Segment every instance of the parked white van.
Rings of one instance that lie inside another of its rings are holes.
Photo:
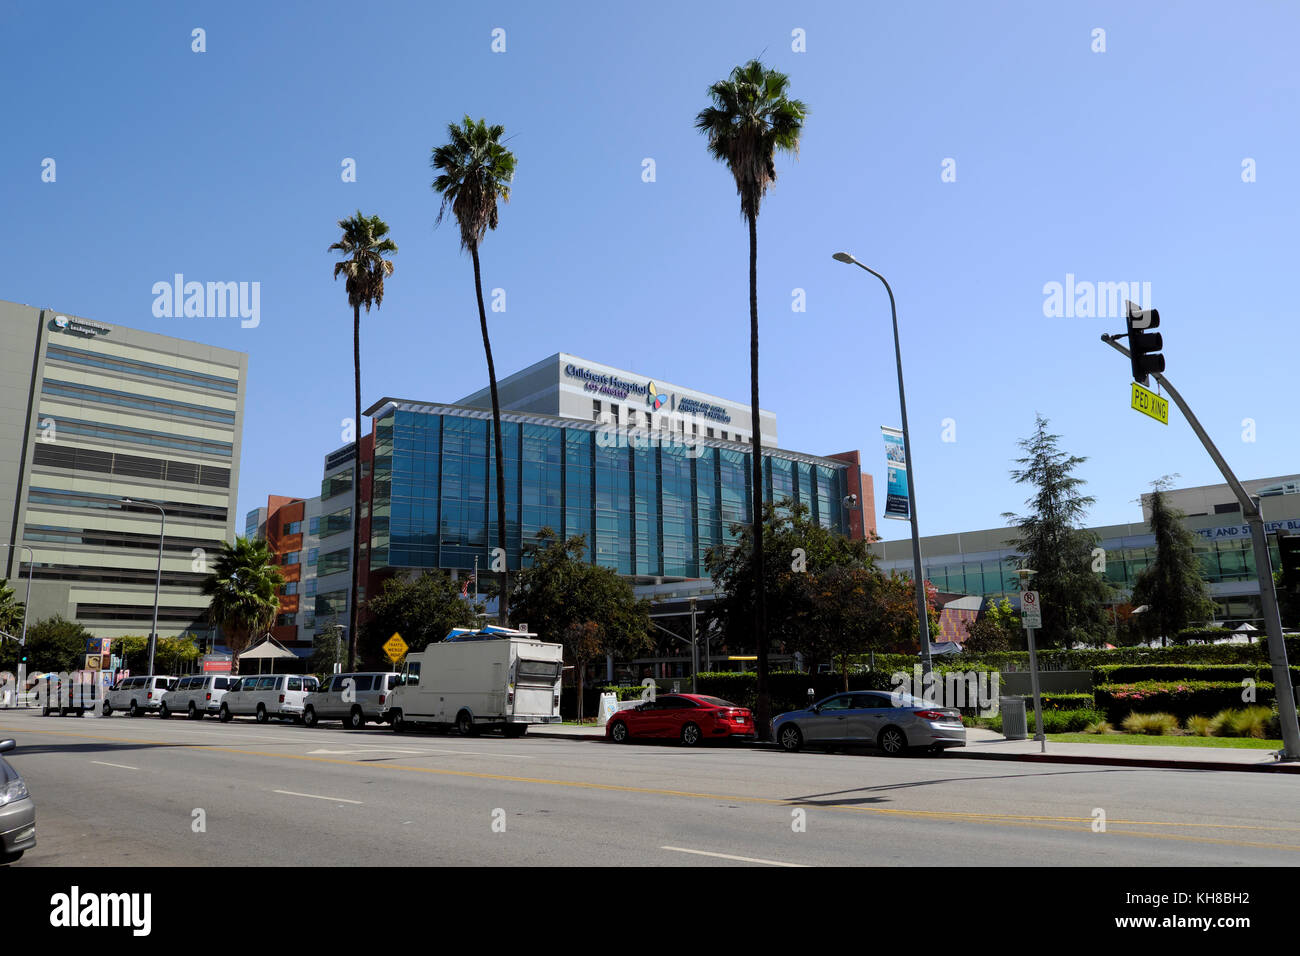
[[[130,717],[140,716],[147,712],[159,710],[164,695],[175,685],[177,678],[173,676],[130,676],[120,681],[107,693],[102,710],[104,716],[110,716],[114,710],[125,710]]]
[[[235,716],[255,716],[258,722],[265,723],[272,717],[301,721],[307,694],[319,689],[318,681],[312,676],[279,674],[281,675],[251,675],[240,678],[238,684],[227,692],[220,702],[218,713],[221,721],[229,721]]]
[[[342,720],[346,728],[362,729],[367,721],[383,721],[389,695],[398,682],[398,672],[363,672],[334,674],[322,689],[306,698],[303,720],[309,726],[313,726],[320,720]]]
[[[185,713],[190,719],[201,719],[205,714],[218,715],[220,702],[230,688],[237,682],[238,678],[225,675],[196,674],[180,678],[175,687],[165,694],[160,705],[159,716],[164,719],[173,714]]]
[[[530,724],[559,722],[563,645],[541,641],[536,634],[491,626],[476,632],[452,632],[448,639],[407,655],[399,683],[390,696],[388,716],[395,732],[400,733],[416,724],[427,724],[443,730],[454,725],[462,735],[475,735],[482,729],[501,729],[509,738],[523,735]]]

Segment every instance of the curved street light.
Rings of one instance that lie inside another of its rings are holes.
[[[925,584],[923,579],[916,504],[916,487],[907,416],[895,300],[892,289],[886,279],[879,273],[865,265],[846,252],[836,252],[832,257],[837,261],[858,266],[881,281],[888,293],[890,302],[896,358],[905,460],[908,473],[909,508],[914,562],[914,585],[916,594],[923,673],[930,673],[932,664]]]
[[[120,499],[123,503],[155,508],[159,511],[161,521],[155,590],[153,621],[149,646],[148,673],[151,677],[154,673],[155,653],[157,638],[158,618],[161,572],[161,566],[165,536],[165,512],[161,505],[155,503],[142,501],[124,497]]]

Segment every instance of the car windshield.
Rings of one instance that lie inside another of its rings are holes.
[[[718,707],[739,708],[739,705],[727,700],[710,696],[699,696],[698,699],[707,705]]]

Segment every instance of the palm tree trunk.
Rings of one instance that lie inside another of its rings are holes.
[[[499,619],[502,626],[508,626],[508,599],[509,595],[508,576],[508,563],[506,545],[505,472],[498,391],[482,292],[480,264],[476,243],[470,249],[473,263],[478,309],[484,348],[488,369],[493,419],[493,433],[496,463],[495,476],[496,481],[497,545],[502,555],[503,567],[499,600]]]
[[[771,733],[769,724],[771,707],[768,683],[768,648],[765,600],[765,576],[763,542],[763,508],[764,494],[759,396],[759,378],[756,213],[747,216],[749,231],[749,279],[751,334],[751,353],[752,503],[754,552],[753,561],[755,592],[754,628],[757,646],[757,709],[756,718],[760,740],[768,740]]]
[[[355,450],[353,476],[354,498],[352,512],[353,533],[349,609],[349,624],[347,670],[354,671],[356,664],[358,614],[358,598],[361,488],[362,461],[361,448],[361,381],[359,347],[359,323],[360,303],[354,304],[354,383],[355,387],[354,426]]]

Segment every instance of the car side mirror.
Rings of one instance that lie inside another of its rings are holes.
[[[16,746],[15,740],[11,739],[0,741],[0,754],[14,750]]]

